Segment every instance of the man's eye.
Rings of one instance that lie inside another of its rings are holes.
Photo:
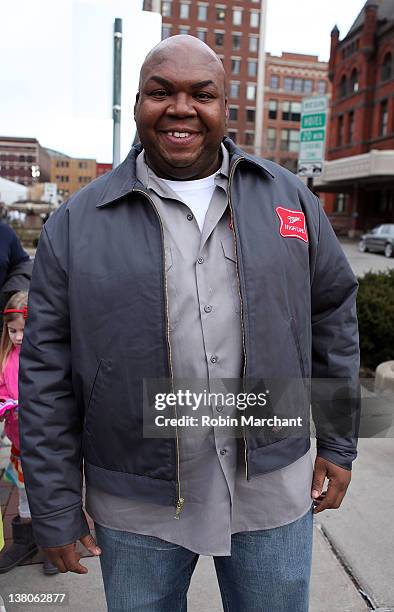
[[[152,97],[164,97],[169,94],[164,90],[156,90],[148,94]]]
[[[201,92],[196,95],[196,98],[200,100],[207,100],[212,99],[212,95],[207,93]]]

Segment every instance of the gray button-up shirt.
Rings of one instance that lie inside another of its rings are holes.
[[[311,505],[312,461],[309,453],[285,468],[246,480],[243,439],[234,437],[228,427],[179,428],[180,475],[181,491],[185,504],[179,520],[174,520],[174,508],[122,498],[88,486],[86,494],[86,509],[96,522],[111,528],[158,537],[203,555],[231,555],[231,533],[272,528],[290,523],[305,514]],[[225,379],[240,379],[243,362],[239,285],[237,276],[234,238],[227,207],[229,155],[222,145],[223,163],[215,178],[216,187],[208,208],[202,233],[189,207],[175,192],[146,165],[143,152],[137,157],[137,177],[150,193],[162,221],[164,232],[171,352],[175,387],[184,388],[186,378],[193,391],[225,392]],[[227,406],[214,406],[210,409],[223,416],[232,414]]]

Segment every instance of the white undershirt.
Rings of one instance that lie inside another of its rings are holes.
[[[205,178],[185,181],[177,181],[162,179],[164,183],[168,185],[185,203],[192,211],[200,229],[202,231],[206,214],[215,188],[215,179],[216,173],[215,173]]]

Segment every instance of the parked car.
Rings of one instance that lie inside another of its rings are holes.
[[[359,251],[364,252],[370,251],[373,252],[382,252],[387,257],[392,257],[394,252],[394,224],[384,224],[378,226],[361,236],[359,244]]]

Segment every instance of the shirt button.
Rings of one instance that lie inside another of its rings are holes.
[[[210,357],[211,364],[212,363],[216,363],[218,359],[217,356],[214,355]]]
[[[198,257],[197,262],[199,263],[197,264],[202,264],[204,262],[204,258],[202,257]]]
[[[210,313],[212,310],[212,306],[208,305],[207,304],[204,308],[204,310],[206,313]],[[212,359],[211,360],[212,362]]]
[[[217,405],[216,407],[216,411],[219,412],[221,412],[223,410],[223,406],[221,405]]]
[[[194,217],[193,214],[189,213],[187,215],[187,219],[190,221],[192,221]]]
[[[220,449],[220,453],[221,455],[225,455],[227,454],[227,450],[225,449]]]

